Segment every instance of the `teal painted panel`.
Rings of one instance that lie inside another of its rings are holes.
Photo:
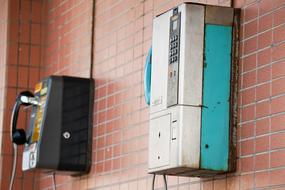
[[[231,65],[232,30],[233,27],[227,26],[207,24],[205,28],[205,54],[203,80],[203,106],[202,111],[201,144],[201,168],[215,170],[224,171],[228,171],[229,139],[229,111],[230,87]]]

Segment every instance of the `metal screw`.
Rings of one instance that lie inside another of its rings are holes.
[[[69,139],[71,135],[70,134],[69,132],[65,132],[64,131],[63,136],[65,139]]]

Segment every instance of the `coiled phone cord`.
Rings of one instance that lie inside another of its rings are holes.
[[[13,128],[13,124],[12,126],[13,121],[13,117],[11,117],[10,126],[10,135],[13,146],[13,161],[12,170],[10,182],[9,186],[9,190],[12,190],[13,189],[13,185],[15,177],[17,164],[17,146],[14,142],[13,144],[13,133],[12,135]],[[12,115],[14,115],[16,106],[13,107]]]
[[[9,190],[12,190],[13,189],[13,185],[15,177],[17,164],[17,145],[13,143],[13,151],[14,149],[13,158],[13,162],[12,173],[10,181]]]
[[[165,190],[168,190],[166,176],[167,175],[163,174],[164,184]],[[152,186],[152,190],[156,189],[153,187],[155,186],[155,182],[156,174],[153,174]]]

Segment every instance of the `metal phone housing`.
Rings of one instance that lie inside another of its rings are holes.
[[[149,157],[148,172],[151,173],[184,176],[212,176],[217,174],[235,171],[236,165],[236,146],[235,142],[236,134],[236,109],[237,87],[237,59],[239,10],[231,8],[189,3],[184,3],[154,18],[153,23],[152,62],[149,135]]]
[[[51,76],[41,81],[36,85],[34,94],[39,103],[37,106],[33,106],[30,119],[30,125],[27,134],[27,142],[24,146],[22,165],[22,170],[25,171],[35,169],[42,169],[46,171],[58,171],[76,175],[90,171],[92,150],[92,122],[94,87],[94,83],[93,79],[88,79],[63,76]]]

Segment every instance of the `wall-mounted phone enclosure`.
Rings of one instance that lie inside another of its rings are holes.
[[[211,176],[221,173],[234,171],[236,166],[236,109],[237,87],[237,52],[239,11],[231,8],[212,6],[197,4],[185,3],[156,17],[153,22],[152,64],[150,113],[149,148],[149,165],[148,172],[151,173],[184,176]]]
[[[25,171],[33,169],[43,169],[49,171],[63,171],[72,174],[78,174],[88,172],[91,164],[92,142],[92,124],[93,102],[93,97],[94,81],[91,79],[87,79],[62,76],[51,76],[38,83],[35,88],[35,96],[38,100],[40,104],[39,106],[33,106],[30,121],[30,126],[27,133],[27,142],[24,146],[24,149],[22,163],[22,170]]]

